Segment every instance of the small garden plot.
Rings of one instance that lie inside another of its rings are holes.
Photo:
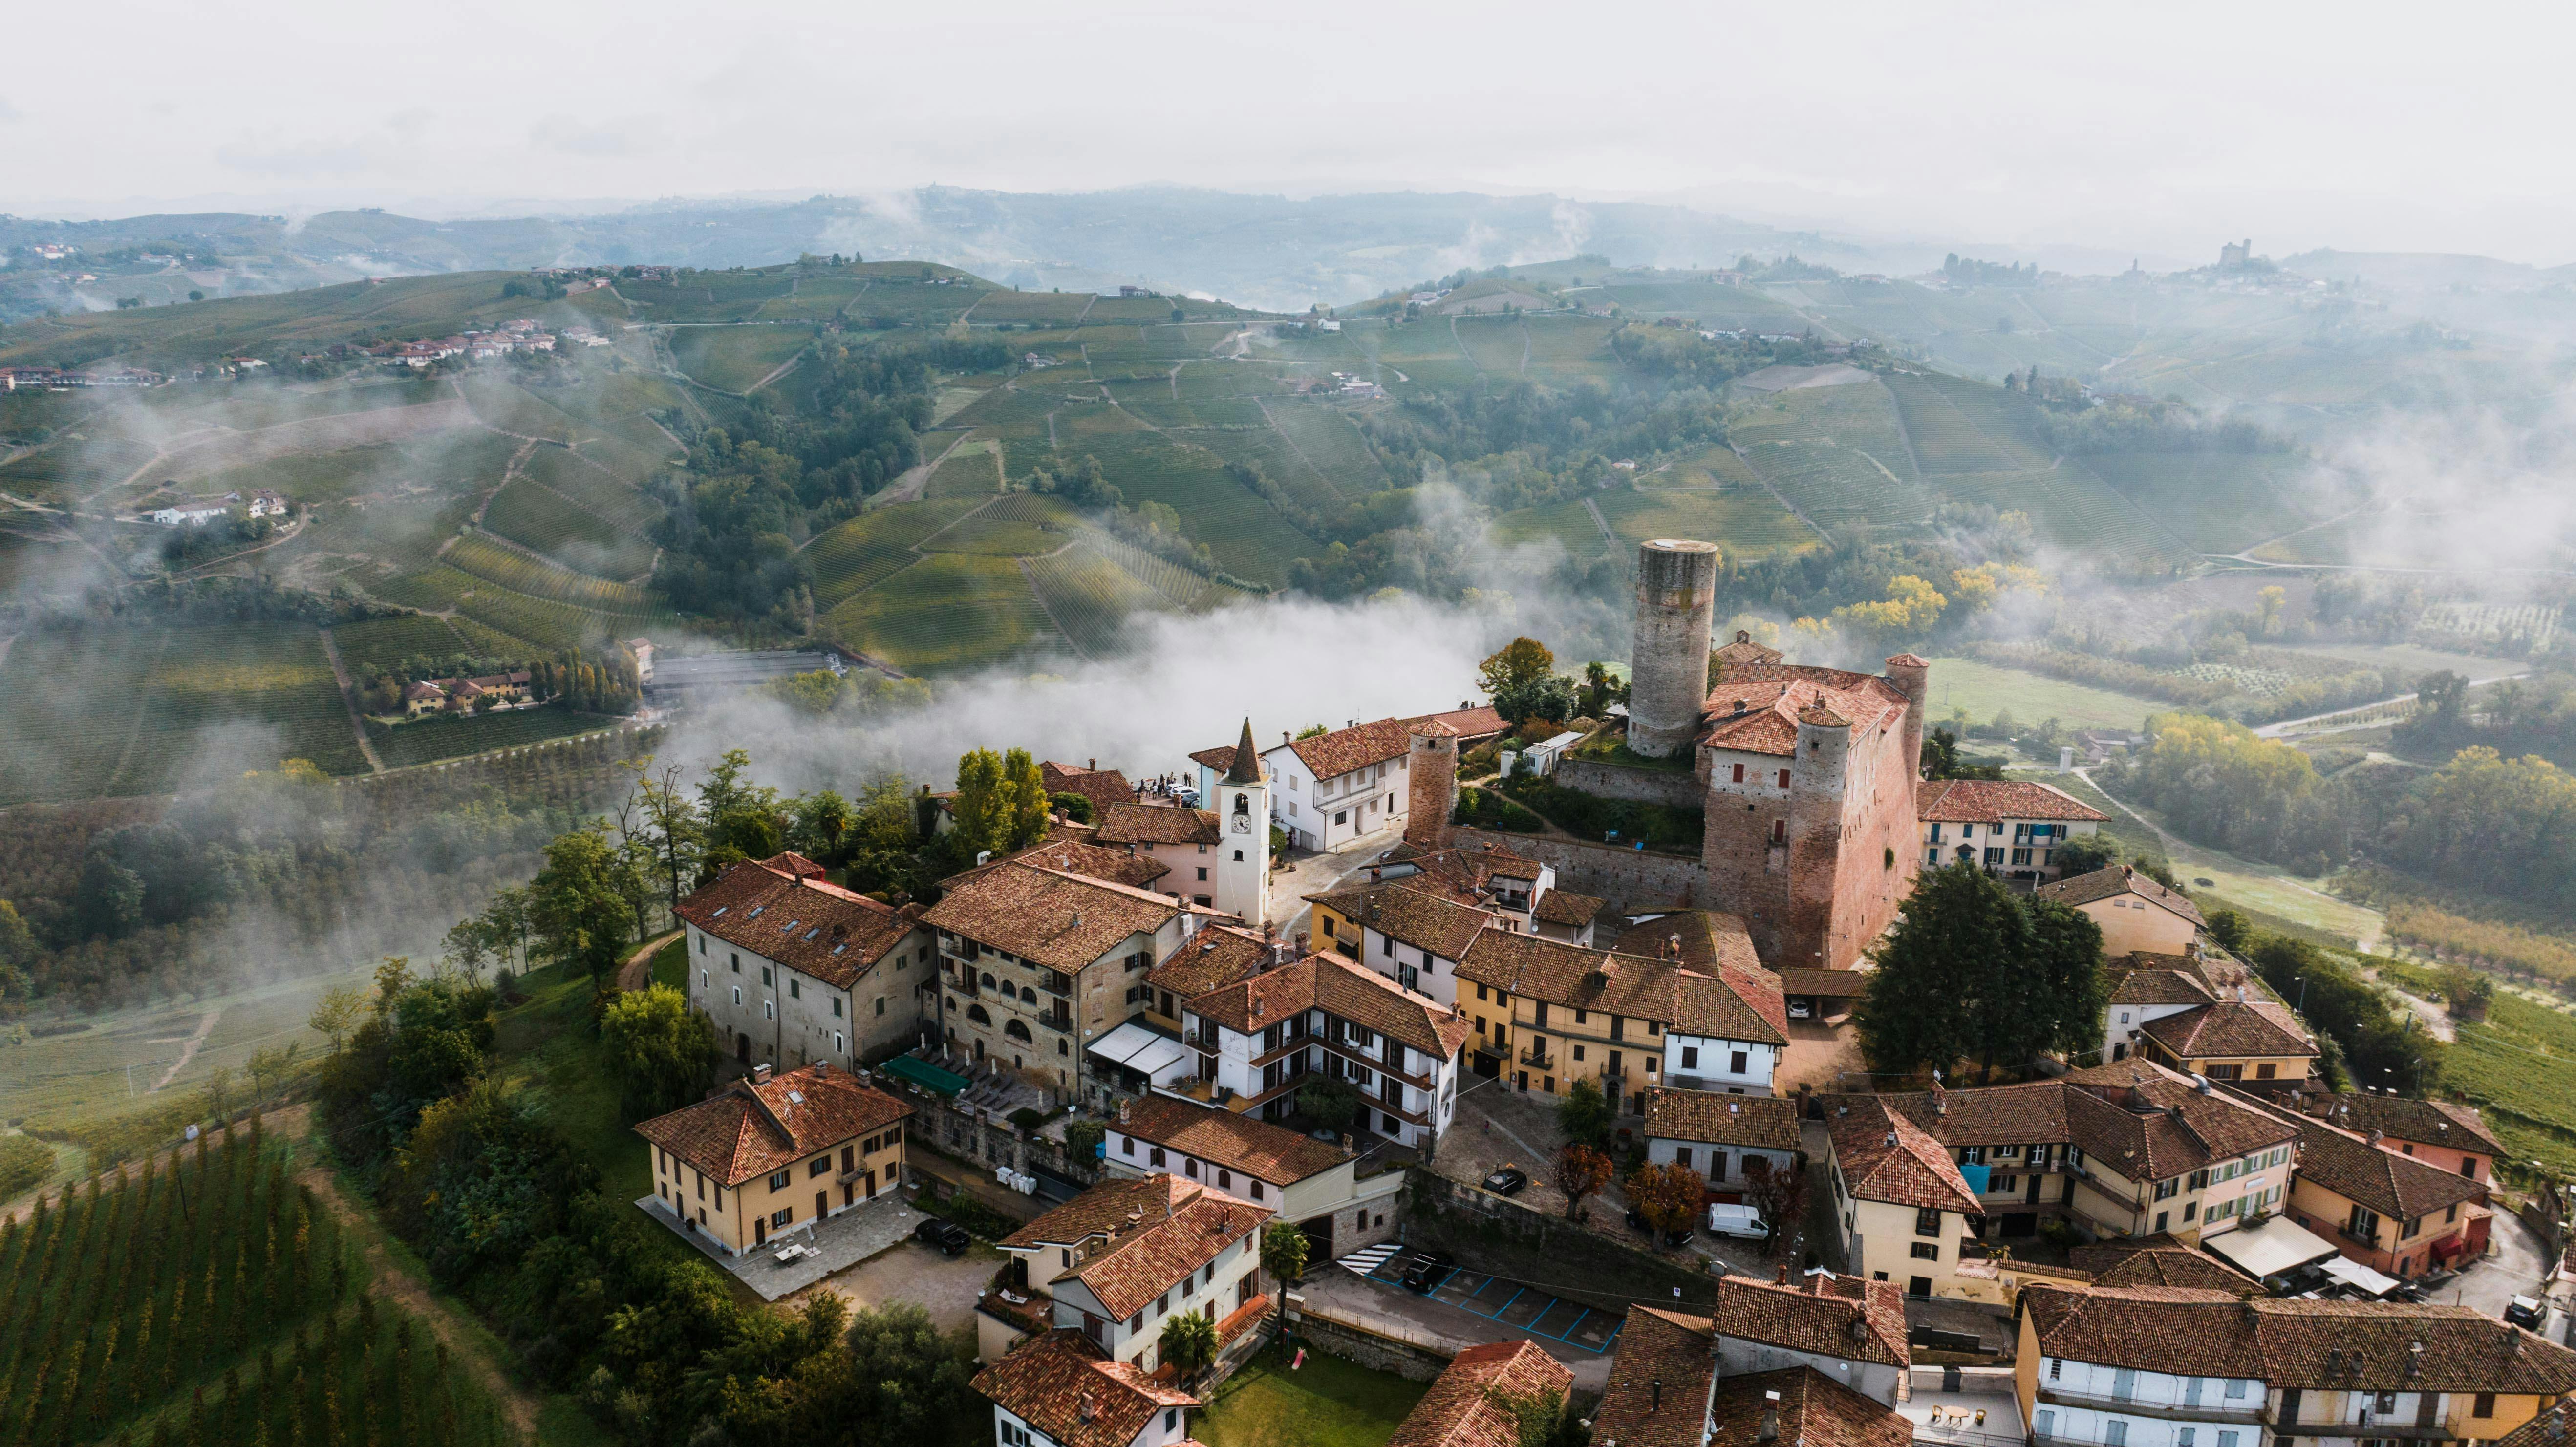
[[[741,394],[749,391],[811,344],[814,335],[809,328],[789,325],[679,327],[672,330],[669,343],[675,362],[691,378],[719,391]]]
[[[1315,1351],[1307,1351],[1303,1366],[1290,1370],[1291,1354],[1281,1346],[1268,1348],[1219,1387],[1192,1426],[1196,1438],[1208,1447],[1264,1447],[1293,1442],[1305,1447],[1378,1447],[1389,1440],[1429,1387]]]
[[[554,492],[523,478],[511,481],[486,505],[482,526],[491,532],[539,552],[567,567],[601,579],[632,580],[649,572],[657,550],[643,539],[619,529]]]
[[[961,554],[942,554],[922,559],[841,603],[824,616],[821,624],[831,637],[909,672],[955,672],[1011,660],[1062,644],[1016,563],[1010,558]]]

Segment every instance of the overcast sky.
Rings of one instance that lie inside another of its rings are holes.
[[[1299,193],[1421,187],[1674,200],[1742,215],[1882,234],[2198,252],[2242,234],[2273,256],[2315,247],[2474,252],[2550,265],[2576,258],[2576,148],[2567,144],[2567,6],[2147,5],[1299,5],[1007,3],[974,5],[595,3],[275,6],[239,12],[150,0],[113,7],[18,7],[0,86],[0,208],[24,215],[101,215],[206,203],[277,210],[374,203],[420,212],[750,193],[869,192],[934,182],[1015,190],[1083,190],[1159,181]]]

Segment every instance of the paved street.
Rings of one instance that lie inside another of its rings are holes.
[[[891,1191],[820,1222],[781,1232],[764,1245],[734,1258],[717,1246],[712,1237],[687,1229],[658,1196],[641,1197],[635,1204],[768,1301],[777,1300],[880,1253],[908,1237],[922,1216]],[[776,1261],[776,1251],[791,1244],[811,1247],[791,1262]]]
[[[1415,1295],[1403,1288],[1369,1280],[1337,1265],[1320,1265],[1297,1290],[1310,1311],[1451,1355],[1479,1343],[1533,1340],[1572,1370],[1577,1388],[1596,1393],[1606,1387],[1611,1356],[1574,1343],[1534,1334],[1507,1322]]]
[[[2487,1316],[2499,1318],[2513,1294],[2537,1295],[2540,1282],[2551,1270],[2539,1238],[2512,1212],[2499,1208],[2492,1224],[2490,1253],[2447,1285],[2434,1291],[2432,1299],[2466,1305]]]
[[[971,1324],[978,1297],[1002,1264],[1002,1254],[979,1241],[958,1257],[947,1257],[920,1242],[906,1240],[856,1266],[828,1278],[810,1290],[835,1292],[857,1308],[875,1309],[899,1302],[920,1305],[940,1331],[951,1331]]]
[[[1273,871],[1271,882],[1271,909],[1283,937],[1309,928],[1310,906],[1302,896],[1329,891],[1354,872],[1369,863],[1402,839],[1401,830],[1387,829],[1344,843],[1325,853],[1291,849],[1283,857],[1289,867]]]

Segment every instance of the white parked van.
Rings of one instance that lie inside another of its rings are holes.
[[[1758,1241],[1768,1239],[1769,1230],[1756,1209],[1750,1205],[1714,1203],[1708,1207],[1708,1228],[1712,1234]]]

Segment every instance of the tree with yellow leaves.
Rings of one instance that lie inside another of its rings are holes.
[[[1922,635],[1938,624],[1949,606],[1949,599],[1928,581],[1914,574],[1900,574],[1890,580],[1887,599],[1854,604],[1835,610],[1833,619],[1846,628],[1892,638]]]

